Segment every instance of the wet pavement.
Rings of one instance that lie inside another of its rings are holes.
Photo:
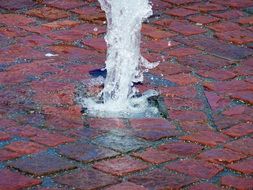
[[[37,190],[76,189],[137,190],[170,189],[200,190],[237,189],[253,189],[253,109],[253,26],[253,0],[154,0],[154,15],[143,25],[142,54],[151,61],[161,61],[160,65],[145,75],[146,79],[143,84],[137,85],[140,90],[155,89],[160,92],[168,111],[168,118],[113,119],[91,118],[82,115],[81,108],[75,101],[77,87],[84,81],[88,81],[95,75],[90,75],[90,71],[104,67],[106,47],[103,37],[106,31],[105,16],[96,0],[0,0],[0,190],[32,189]],[[94,87],[89,90],[94,93],[99,90]]]

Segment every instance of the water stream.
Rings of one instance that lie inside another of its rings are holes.
[[[97,0],[100,2],[101,8],[105,11],[107,20],[107,33],[105,37],[105,40],[107,44],[107,58],[105,63],[107,72],[106,78],[104,82],[104,88],[97,97],[85,98],[81,101],[83,105],[91,115],[106,117],[133,117],[129,115],[141,114],[146,117],[152,116],[158,113],[158,110],[154,107],[150,106],[148,102],[148,98],[159,95],[155,90],[149,90],[140,95],[134,85],[134,83],[143,82],[143,73],[150,69],[154,68],[159,63],[149,63],[140,53],[141,29],[143,21],[152,15],[152,7],[148,0]]]

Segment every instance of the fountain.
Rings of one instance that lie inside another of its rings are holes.
[[[105,11],[107,20],[107,33],[105,37],[105,40],[107,44],[107,51],[106,70],[107,74],[104,83],[104,88],[97,97],[82,98],[80,102],[90,115],[101,117],[134,117],[139,116],[148,117],[152,117],[158,114],[158,110],[154,106],[150,106],[148,99],[153,96],[157,96],[159,94],[154,90],[148,90],[142,94],[138,93],[138,89],[134,87],[134,83],[143,82],[143,73],[150,69],[156,67],[159,63],[149,63],[140,53],[141,29],[143,21],[152,15],[152,7],[148,0],[97,0],[101,3],[101,8]]]

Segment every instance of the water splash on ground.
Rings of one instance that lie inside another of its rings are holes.
[[[106,12],[107,22],[107,35],[104,37],[107,44],[106,77],[104,83],[104,87],[97,97],[85,98],[81,100],[82,105],[86,108],[88,113],[91,115],[106,117],[110,116],[119,117],[129,117],[130,115],[141,114],[146,117],[150,117],[158,114],[157,108],[150,106],[148,99],[159,94],[153,90],[149,90],[141,95],[138,93],[138,89],[134,87],[134,83],[143,82],[143,73],[150,69],[154,68],[159,63],[149,63],[140,53],[141,27],[143,21],[152,15],[152,8],[148,0],[99,0],[102,9]]]

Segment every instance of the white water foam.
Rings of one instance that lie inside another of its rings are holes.
[[[140,114],[147,116],[157,114],[158,110],[154,107],[149,107],[148,98],[154,96],[158,96],[157,92],[153,90],[149,90],[137,98],[136,93],[139,91],[132,85],[134,83],[143,81],[143,72],[156,67],[159,63],[149,63],[140,53],[141,27],[143,21],[152,15],[152,7],[148,0],[99,0],[101,7],[106,13],[107,23],[107,33],[105,37],[105,40],[107,44],[107,56],[106,65],[107,75],[104,84],[104,88],[98,96],[99,97],[88,98],[82,99],[81,102],[90,115],[106,117],[127,117],[131,115]]]

